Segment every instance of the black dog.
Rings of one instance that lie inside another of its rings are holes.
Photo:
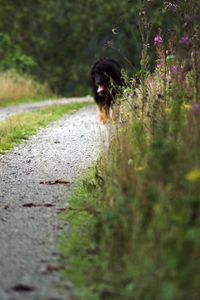
[[[120,88],[123,84],[123,81],[121,73],[121,68],[119,64],[115,60],[111,59],[104,58],[99,60],[92,66],[91,73],[92,84],[94,91],[94,99],[98,107],[98,115],[100,123],[105,123],[109,121],[111,114],[112,107],[115,101],[117,93],[119,92]]]

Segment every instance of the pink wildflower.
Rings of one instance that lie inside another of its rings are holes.
[[[148,79],[150,80],[147,80],[147,84],[150,89],[153,89],[154,85],[154,83],[152,79]]]
[[[156,64],[156,69],[161,69],[162,65],[159,63]]]
[[[161,35],[157,35],[156,37],[155,35],[154,41],[154,45],[157,46],[162,45],[163,41],[163,39]]]

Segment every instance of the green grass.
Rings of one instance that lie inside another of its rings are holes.
[[[58,99],[58,96],[54,95],[48,95],[50,96],[41,95],[43,96],[27,97],[21,98],[16,100],[12,100],[0,101],[0,108],[8,107],[12,106],[16,106],[22,104],[26,104],[38,102],[53,99],[51,100]]]
[[[68,281],[69,279],[81,290],[78,290],[77,295],[78,299],[94,300],[99,299],[98,295],[95,291],[91,292],[91,289],[96,289],[96,282],[95,278],[98,277],[97,267],[98,263],[96,260],[97,256],[95,254],[95,250],[96,244],[93,237],[93,230],[96,225],[96,219],[95,217],[98,212],[99,206],[97,202],[101,193],[95,178],[95,168],[90,168],[88,172],[78,181],[70,199],[70,208],[66,213],[62,213],[61,219],[66,220],[66,217],[70,224],[70,228],[67,235],[66,233],[60,240],[60,249],[63,256],[64,257],[63,264],[67,266],[64,272],[64,276]]]
[[[3,154],[12,149],[15,145],[20,143],[29,138],[30,136],[35,134],[39,128],[46,127],[50,123],[57,120],[66,114],[71,114],[75,112],[79,109],[86,106],[92,104],[86,103],[78,103],[74,104],[71,104],[59,106],[54,106],[37,110],[33,112],[22,114],[11,117],[0,123],[0,154]]]

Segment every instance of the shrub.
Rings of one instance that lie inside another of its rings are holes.
[[[32,58],[26,55],[22,52],[20,48],[13,43],[8,35],[4,33],[0,33],[0,46],[1,44],[0,51],[0,70],[5,71],[10,70],[14,70],[18,72],[19,73],[28,73],[32,70],[35,65],[35,63]]]

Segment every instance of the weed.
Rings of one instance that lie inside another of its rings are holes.
[[[41,99],[54,96],[53,95],[53,94],[50,90],[47,84],[42,85],[36,82],[31,78],[27,76],[23,76],[13,72],[5,72],[0,74],[0,106],[6,106],[16,104],[19,102],[27,102],[30,98],[33,102],[33,99]]]

